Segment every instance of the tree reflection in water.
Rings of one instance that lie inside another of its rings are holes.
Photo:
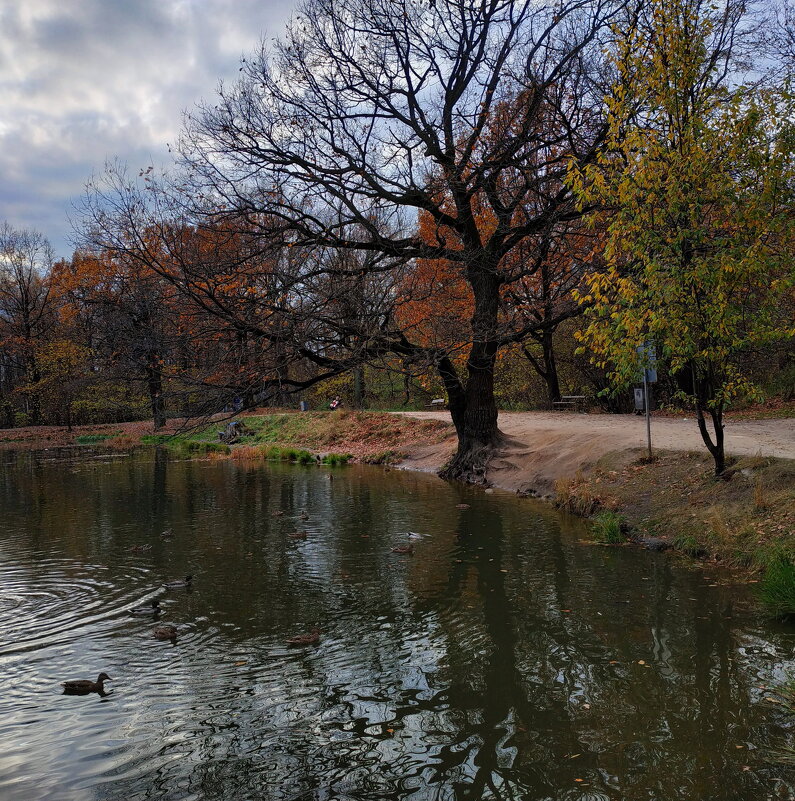
[[[302,799],[682,799],[754,801],[771,796],[777,779],[793,778],[758,755],[774,729],[759,689],[782,679],[791,630],[757,625],[740,590],[718,586],[702,573],[658,554],[584,545],[582,525],[526,500],[462,490],[425,476],[351,468],[339,470],[330,483],[322,470],[130,457],[102,462],[57,462],[6,454],[0,502],[7,514],[0,530],[1,577],[17,607],[0,607],[1,658],[14,688],[0,699],[0,739],[14,743],[0,760],[0,791],[52,784],[78,796],[82,787],[103,798]],[[36,676],[101,664],[117,679],[112,712],[57,706]],[[180,640],[173,649],[152,641],[149,622],[131,621],[122,611],[172,575],[195,574],[195,591],[164,595],[165,619],[180,625]],[[315,648],[288,649],[284,638],[318,624],[324,634]],[[410,558],[395,558],[390,548],[404,543],[408,530],[423,532]],[[300,543],[288,538],[301,509],[309,511],[308,538]],[[129,554],[129,542],[152,542],[146,554]],[[23,743],[14,735],[24,723],[30,736]],[[90,758],[73,760],[75,741]],[[168,542],[158,536],[166,527],[174,530]],[[20,766],[38,764],[39,776]]]

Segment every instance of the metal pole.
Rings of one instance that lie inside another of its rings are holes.
[[[648,456],[649,460],[653,459],[651,440],[650,415],[649,393],[647,376],[648,377],[647,371],[644,367],[643,373],[644,377],[644,402],[646,421],[647,434]]]

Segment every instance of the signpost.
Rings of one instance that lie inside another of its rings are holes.
[[[657,381],[656,360],[656,355],[653,342],[648,341],[637,347],[637,351],[643,372],[643,386],[644,404],[646,420],[648,456],[650,461],[653,457],[651,439],[649,385]]]

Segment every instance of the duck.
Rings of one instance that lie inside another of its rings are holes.
[[[307,646],[317,644],[320,639],[320,627],[313,627],[312,632],[296,635],[285,640],[289,646]]]
[[[280,510],[277,510],[271,513],[272,518],[273,517],[280,517],[284,515],[284,511]]]
[[[130,613],[136,615],[156,615],[161,612],[159,599],[151,600],[150,606],[143,606],[134,608],[130,610]]]
[[[404,546],[398,546],[391,548],[392,553],[400,554],[409,555],[413,553],[413,545],[408,545]]]
[[[157,626],[153,631],[153,638],[160,640],[168,640],[175,641],[177,637],[178,631],[177,627],[172,625]]]
[[[192,583],[193,575],[188,575],[183,579],[178,579],[165,582],[163,586],[169,589],[177,588],[190,587]]]
[[[307,537],[307,531],[296,531],[295,532],[291,532],[287,535],[292,539],[299,540],[305,540]]]
[[[304,521],[309,520],[309,514],[304,510],[302,510],[299,515],[299,518]]]
[[[101,672],[98,676],[96,681],[82,679],[78,680],[68,680],[60,684],[64,688],[63,693],[70,695],[84,695],[95,692],[105,696],[104,686],[104,682],[112,680],[110,676],[105,672]]]

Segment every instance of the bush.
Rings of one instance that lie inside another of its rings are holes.
[[[27,413],[23,412],[16,412],[14,415],[14,427],[27,427],[30,423],[30,417]]]
[[[789,618],[795,616],[795,567],[790,559],[784,556],[779,556],[768,565],[759,589],[759,596],[762,603],[773,617],[780,619]]]
[[[625,533],[626,525],[624,518],[620,515],[614,512],[605,510],[596,515],[591,522],[591,532],[593,539],[597,542],[608,544],[618,544],[626,541]]]

